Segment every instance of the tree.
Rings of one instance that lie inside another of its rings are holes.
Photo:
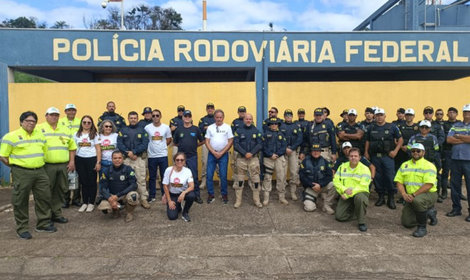
[[[37,20],[33,17],[30,17],[29,19],[25,17],[19,17],[16,19],[7,19],[2,22],[1,27],[10,28],[37,28],[37,23],[36,25]]]
[[[72,27],[69,25],[64,21],[57,21],[49,28],[54,29],[69,29]]]

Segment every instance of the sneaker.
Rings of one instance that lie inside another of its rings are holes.
[[[148,201],[149,203],[153,203],[157,200],[154,198],[150,198],[149,196]]]
[[[227,204],[229,202],[228,195],[222,195],[222,198],[223,204]]]
[[[37,229],[39,228],[34,229],[38,232],[40,232],[53,233],[57,231],[57,229],[53,226],[49,225],[49,226],[42,229]]]
[[[203,201],[201,197],[199,196],[197,196],[196,199],[196,203],[201,204],[203,204]]]
[[[21,239],[27,240],[32,238],[32,235],[28,232],[24,232],[20,234],[17,234],[17,236]]]
[[[189,217],[188,213],[183,213],[182,215],[182,219],[187,222],[190,222],[191,220],[190,215]]]
[[[82,213],[86,211],[88,205],[86,204],[82,204],[78,211],[78,212]]]
[[[208,205],[209,204],[213,203],[215,199],[214,195],[210,195],[209,193],[207,200]]]
[[[93,212],[94,208],[94,205],[92,204],[88,204],[87,208],[86,209],[86,213],[90,213]]]

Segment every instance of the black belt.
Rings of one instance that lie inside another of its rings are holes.
[[[58,163],[48,163],[46,162],[47,165],[55,165],[64,164],[68,164],[68,162]]]
[[[26,170],[33,170],[31,171],[35,170],[38,170],[43,168],[43,166],[35,168],[28,168],[12,164],[12,165],[9,166],[14,167],[15,167]]]

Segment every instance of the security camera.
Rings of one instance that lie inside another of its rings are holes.
[[[107,2],[105,1],[104,0],[101,4],[101,5],[104,10],[107,6]]]

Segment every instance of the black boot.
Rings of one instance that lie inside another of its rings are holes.
[[[415,210],[415,212],[417,223],[418,224],[417,227],[416,231],[413,232],[412,236],[420,238],[420,237],[424,237],[427,233],[426,225],[427,221],[427,215],[428,211],[424,211],[420,212]]]
[[[447,186],[443,185],[442,185],[441,189],[441,193],[440,197],[443,201],[444,200],[446,199],[448,195]]]
[[[405,199],[404,201],[403,197],[400,197],[396,202],[396,203],[403,204],[405,203]]]
[[[427,210],[427,216],[430,220],[430,223],[428,223],[432,226],[434,226],[438,223],[437,216],[437,211],[435,207],[433,206]]]
[[[439,196],[441,188],[442,187],[438,184],[437,188],[437,192],[438,196],[437,201],[439,203],[443,203],[443,199]]]
[[[466,201],[467,199],[467,197],[465,195],[461,194],[460,199]]]
[[[395,193],[391,192],[388,194],[387,205],[390,209],[396,209],[396,207],[394,199],[394,194]]]
[[[375,206],[381,206],[385,204],[384,194],[382,193],[378,193],[379,197],[376,203],[375,202]]]

